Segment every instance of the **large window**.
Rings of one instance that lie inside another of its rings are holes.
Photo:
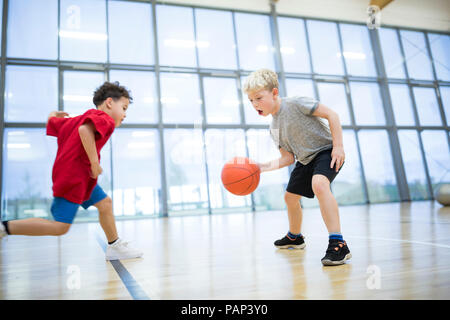
[[[94,107],[92,100],[93,94],[96,89],[101,86],[104,80],[104,74],[100,72],[69,71],[64,71],[63,75],[64,91],[63,98],[64,110],[72,116],[77,116],[82,114],[89,109]]]
[[[255,70],[261,68],[265,68],[274,69],[274,51],[271,37],[269,16],[264,15],[260,15],[240,13],[236,13],[235,16],[236,25],[237,43],[238,47],[240,68],[246,70]]]
[[[142,3],[118,1],[114,1],[108,0],[109,41],[109,62],[117,63],[147,65],[154,64],[154,55],[151,8],[150,4]]]
[[[342,36],[343,46],[343,54],[345,61],[348,74],[356,76],[370,76],[375,77],[376,73],[373,55],[373,51],[371,47],[368,30],[366,26],[361,26],[345,24],[340,24],[340,28]]]
[[[7,47],[7,56],[18,58],[30,58],[54,60],[58,58],[58,50],[57,46],[58,42],[58,0],[42,0],[38,1],[20,0],[8,1],[9,13],[7,35],[8,44]]]
[[[367,183],[369,201],[374,202],[386,202],[399,200],[398,190],[388,138],[386,131],[382,130],[362,130],[358,132],[360,144],[362,160]]]
[[[450,88],[449,53],[450,34],[443,32],[384,27],[370,31],[364,23],[353,23],[212,8],[128,0],[8,0],[8,11],[1,14],[6,27],[2,50],[5,54],[1,77],[4,81],[2,128],[3,132],[2,181],[2,219],[33,217],[50,217],[49,207],[52,201],[51,170],[57,146],[55,137],[46,137],[47,116],[53,110],[63,110],[75,117],[95,107],[92,100],[94,91],[105,81],[118,82],[130,90],[133,98],[124,121],[101,151],[102,174],[97,182],[113,200],[114,212],[118,219],[267,210],[285,210],[284,195],[292,166],[262,174],[259,186],[251,196],[236,196],[226,191],[221,182],[221,170],[226,162],[236,156],[246,156],[260,163],[278,158],[280,154],[269,135],[271,116],[263,117],[256,112],[241,88],[251,71],[262,68],[272,69],[278,74],[281,96],[311,96],[338,113],[343,130],[345,164],[331,187],[339,204],[344,205],[411,200],[432,200],[438,184],[450,182],[449,159]],[[98,219],[96,208],[79,211],[75,221],[90,221]],[[317,200],[302,198],[303,207],[319,206]]]
[[[166,146],[165,153],[167,179],[168,205],[169,215],[175,215],[181,213],[188,213],[195,214],[208,212],[208,194],[202,132],[198,129],[168,129],[164,131],[164,137]]]
[[[291,18],[279,18],[278,22],[279,24],[280,50],[282,57],[284,72],[311,73],[308,47],[307,46],[306,36],[304,24],[304,20]]]
[[[158,120],[158,101],[156,87],[156,81],[154,72],[122,70],[110,70],[110,81],[117,81],[122,85],[126,86],[131,92],[133,100],[127,111],[126,123],[143,124],[156,123]]]
[[[233,20],[231,12],[220,11],[200,9],[195,9],[196,25],[196,32],[199,61],[200,67],[218,69],[231,69],[233,70],[237,68],[236,47],[233,29]],[[220,59],[216,58],[220,55]]]
[[[56,142],[53,138],[45,136],[45,130],[41,129],[5,129],[3,140],[3,188],[2,201],[3,205],[2,216],[2,220],[16,219],[34,217],[50,217],[50,211],[51,201],[53,197],[51,176],[52,168],[52,162],[56,155]]]
[[[434,78],[432,72],[431,61],[428,52],[424,33],[420,32],[400,30],[401,39],[405,54],[405,60],[408,71],[409,77],[413,79],[428,80],[433,80]]]
[[[51,67],[34,67],[9,65],[6,69],[5,100],[5,121],[10,122],[46,122],[48,114],[52,111],[58,109],[58,72],[57,68]]]
[[[70,61],[97,62],[107,62],[107,38],[108,40],[106,21],[106,1],[76,0],[60,0],[60,28],[59,32],[60,42],[60,59]]]
[[[157,16],[158,45],[159,55],[159,61],[161,65],[191,67],[196,67],[197,65],[195,49],[198,44],[195,40],[193,16],[193,9],[189,8],[161,5],[156,6]]]
[[[329,22],[307,20],[307,25],[309,36],[314,73],[323,74],[343,75],[344,71],[342,55],[339,42],[337,24]]]

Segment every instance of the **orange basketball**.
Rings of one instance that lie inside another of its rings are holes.
[[[222,170],[221,177],[224,187],[230,192],[236,195],[247,195],[253,192],[257,187],[259,183],[260,177],[260,169],[257,164],[251,163],[249,159],[244,157],[235,157],[229,161],[225,164]]]

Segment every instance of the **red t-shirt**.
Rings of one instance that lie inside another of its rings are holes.
[[[91,122],[95,128],[95,139],[98,156],[100,161],[100,151],[110,137],[115,128],[115,123],[112,117],[100,110],[92,109],[79,116],[71,118],[63,118],[51,117],[47,124],[47,135],[53,136],[57,137],[58,149],[52,172],[53,190],[54,197],[61,197],[71,202],[80,204],[89,199],[97,180],[90,177],[90,169],[91,165],[86,152],[82,144],[78,129],[83,124]]]

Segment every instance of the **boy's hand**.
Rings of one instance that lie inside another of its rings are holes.
[[[331,160],[330,168],[333,168],[336,163],[336,171],[337,173],[343,164],[345,159],[345,153],[343,147],[339,146],[337,147],[333,147],[331,155],[332,157],[332,162]]]
[[[63,117],[68,116],[70,115],[66,112],[62,111],[53,111],[49,114],[49,118],[52,117],[65,118]]]
[[[99,163],[95,163],[91,164],[91,178],[95,179],[99,178],[98,177],[102,172],[103,171],[102,168]]]

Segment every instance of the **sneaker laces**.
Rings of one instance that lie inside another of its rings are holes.
[[[337,242],[335,243],[330,243],[327,248],[326,253],[332,253],[334,254],[338,252],[346,245],[345,242]]]

